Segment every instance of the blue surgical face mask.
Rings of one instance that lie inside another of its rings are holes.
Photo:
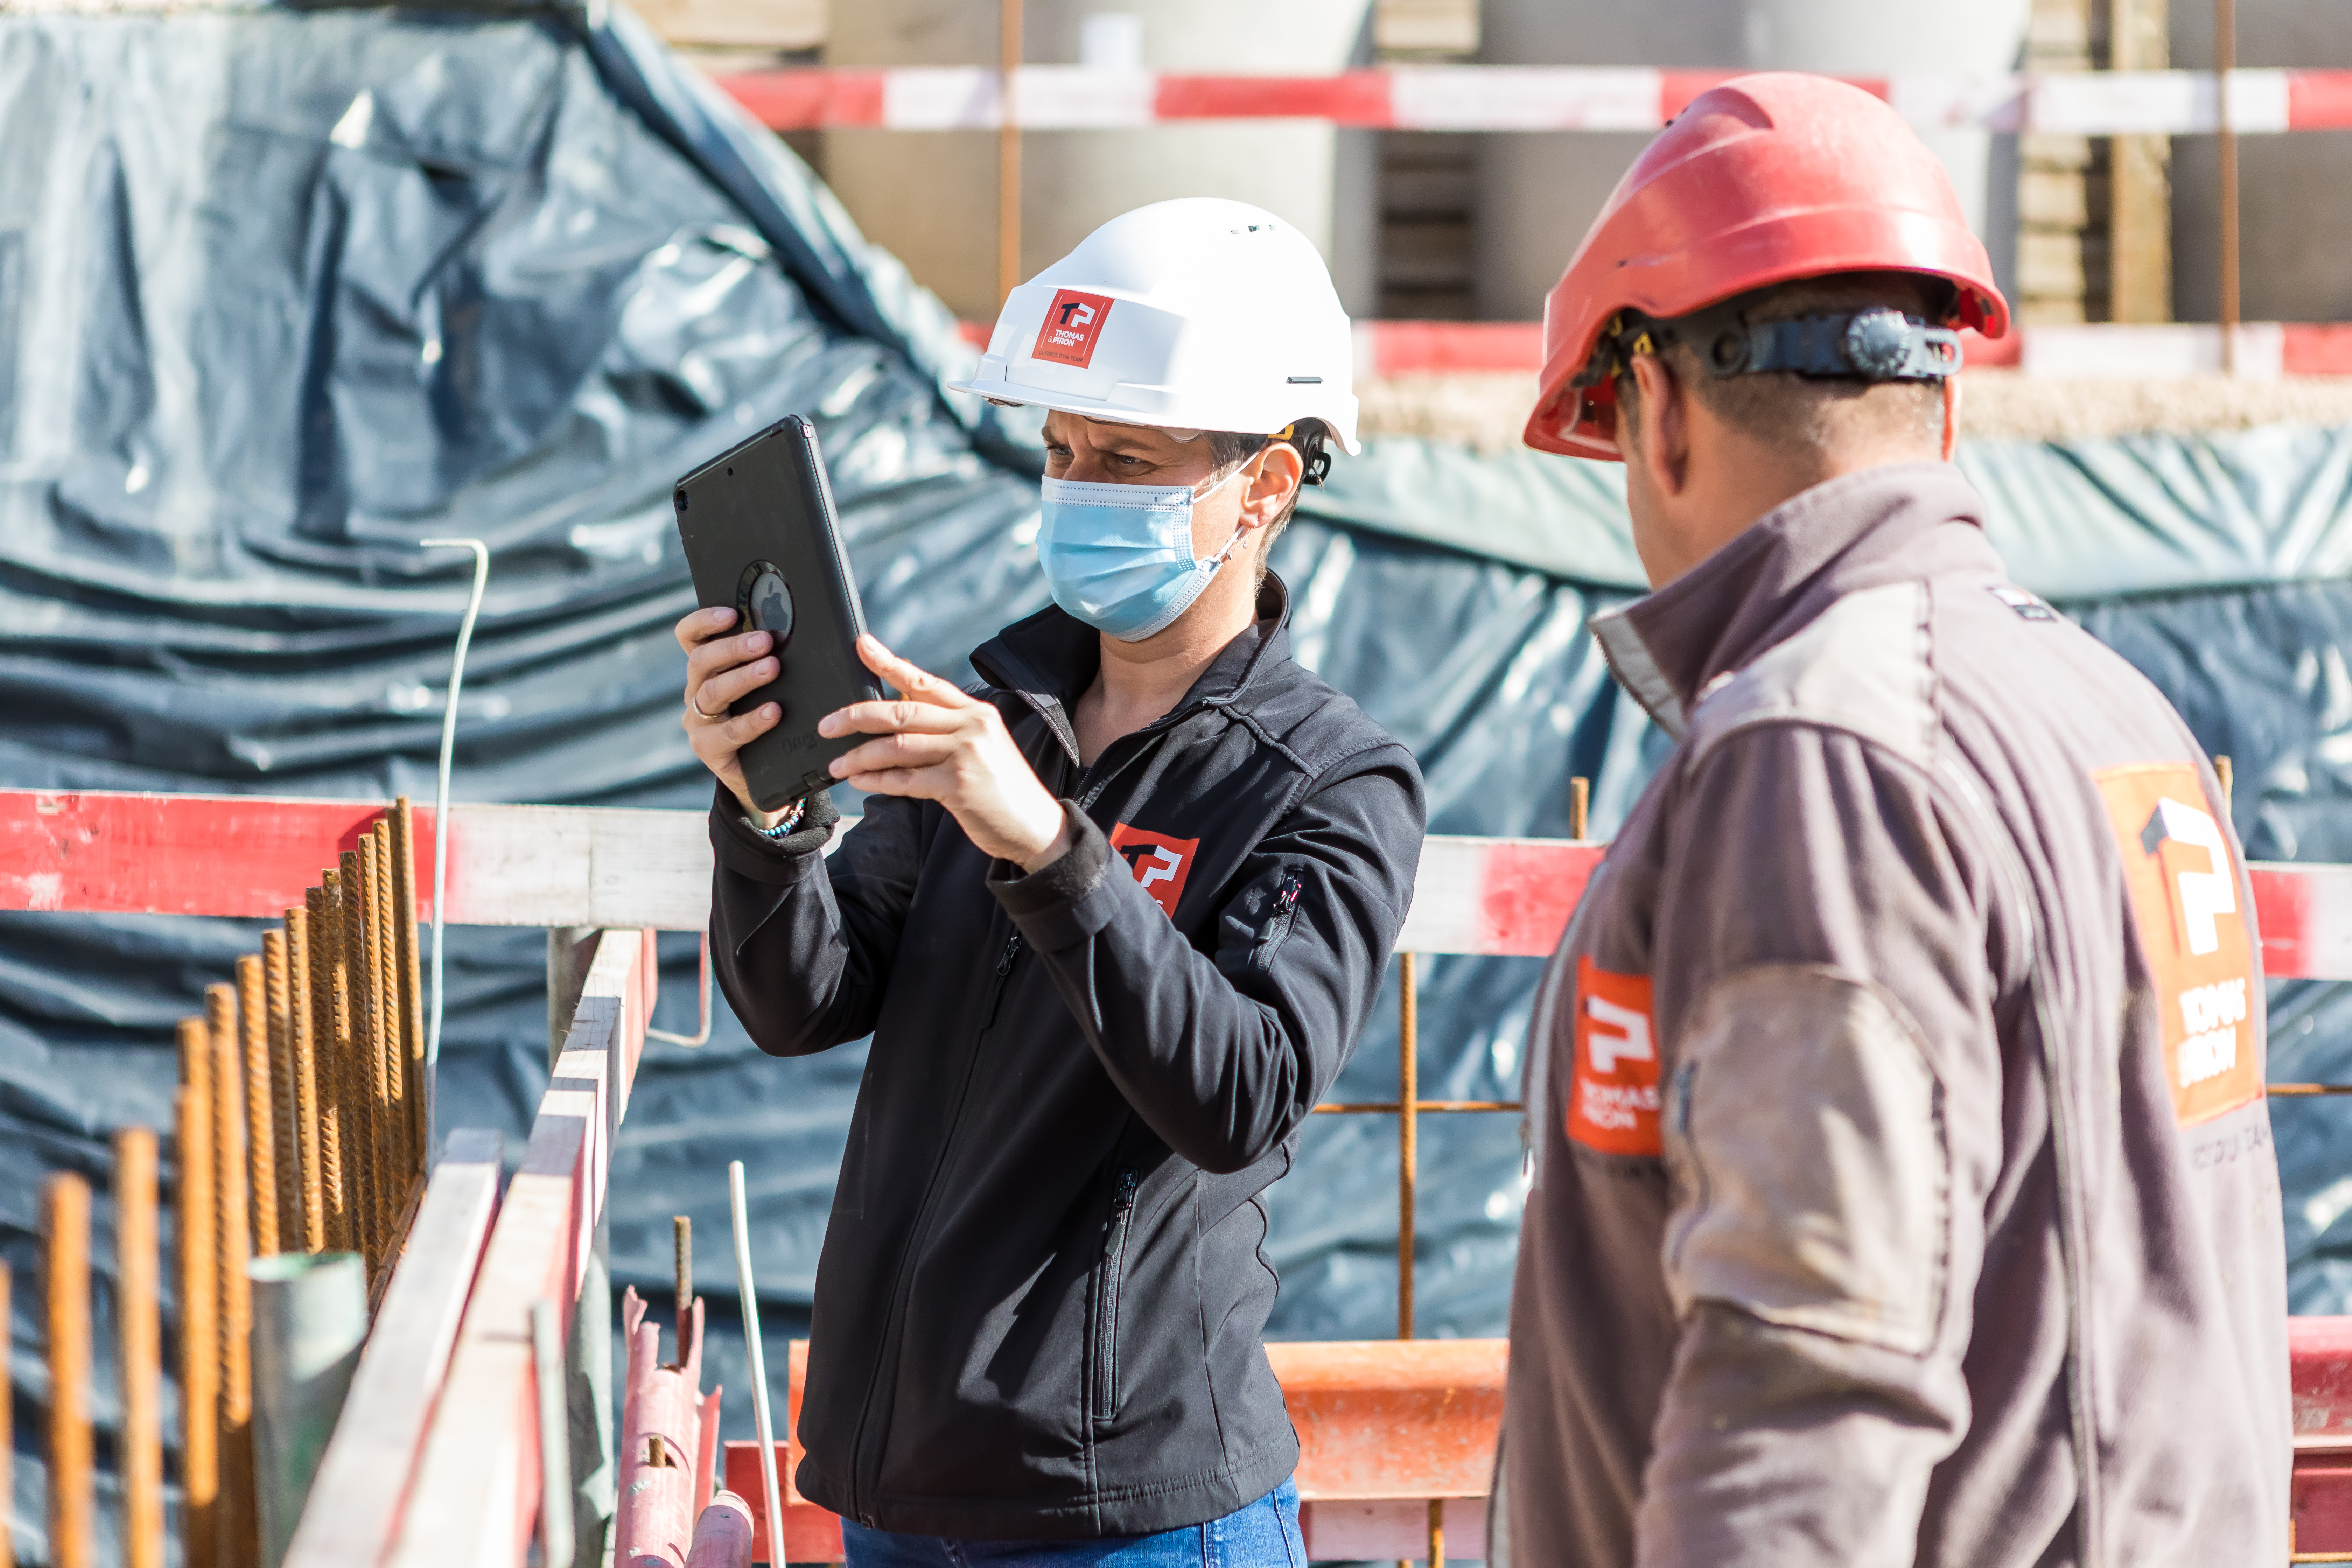
[[[1065,481],[1045,477],[1042,482],[1039,559],[1055,603],[1075,617],[1121,641],[1140,641],[1165,628],[1198,598],[1244,535],[1239,526],[1223,549],[1206,560],[1194,555],[1192,523],[1196,499],[1192,488]],[[1237,468],[1208,491],[1213,494],[1243,471]]]

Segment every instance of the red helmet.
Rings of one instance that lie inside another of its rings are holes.
[[[1616,187],[1545,304],[1546,362],[1524,442],[1541,451],[1614,460],[1618,456],[1605,408],[1615,397],[1611,380],[1576,387],[1607,323],[1623,308],[1665,321],[1756,289],[1793,279],[1856,271],[1906,271],[1946,279],[1957,286],[1958,322],[1996,339],[2008,330],[2009,307],[1993,283],[1988,252],[1969,227],[1945,169],[1892,107],[1861,89],[1825,78],[1794,73],[1762,73],[1733,79],[1701,94],[1645,149]]]

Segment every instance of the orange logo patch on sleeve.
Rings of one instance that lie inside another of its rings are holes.
[[[1087,368],[1115,300],[1108,297],[1070,289],[1060,289],[1050,303],[1032,352],[1032,357]]]
[[[1138,882],[1172,921],[1200,840],[1171,837],[1118,823],[1108,835],[1109,844],[1122,856]]]
[[[2255,1100],[2263,1094],[2263,1070],[2247,1021],[2264,999],[2254,991],[2252,937],[2240,894],[2237,862],[2193,765],[2137,764],[2102,771],[2094,776],[2106,801],[2122,858],[2137,925],[2156,984],[2168,1079],[2179,1125],[2191,1126]]]
[[[1565,1125],[1569,1138],[1605,1154],[1656,1156],[1661,1151],[1658,1046],[1654,1023],[1652,980],[1648,976],[1624,974],[1601,969],[1587,956],[1579,956],[1573,1031],[1574,1057]]]

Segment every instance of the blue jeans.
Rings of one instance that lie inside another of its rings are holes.
[[[1306,1568],[1307,1559],[1299,1522],[1299,1501],[1295,1485],[1286,1479],[1274,1491],[1234,1512],[1206,1523],[1145,1535],[1065,1541],[987,1541],[896,1533],[869,1530],[844,1519],[842,1530],[848,1568]]]

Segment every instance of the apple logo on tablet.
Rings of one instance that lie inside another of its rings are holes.
[[[747,590],[748,617],[753,629],[772,633],[780,647],[790,638],[793,622],[793,598],[782,574],[772,564],[761,562]]]

